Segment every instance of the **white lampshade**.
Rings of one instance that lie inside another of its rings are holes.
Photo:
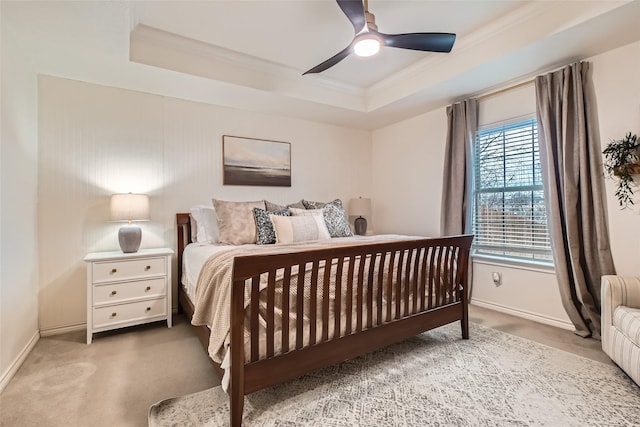
[[[367,216],[371,215],[371,199],[361,197],[356,199],[351,199],[349,205],[349,215],[354,216]]]
[[[125,222],[140,221],[149,221],[149,200],[147,195],[141,194],[135,194],[129,193],[127,194],[115,194],[111,196],[110,207],[110,213],[111,221],[121,221]]]

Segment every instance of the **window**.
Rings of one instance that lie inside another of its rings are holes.
[[[513,259],[552,263],[551,241],[548,231],[538,143],[537,124],[536,119],[527,119],[516,122],[495,125],[477,132],[474,149],[474,184],[472,213],[472,225],[475,236],[474,243],[474,253]]]

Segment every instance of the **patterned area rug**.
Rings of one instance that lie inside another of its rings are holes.
[[[249,395],[245,399],[243,426],[250,426],[636,426],[640,425],[640,389],[620,369],[475,324],[471,324],[471,340],[461,340],[459,321],[370,354]],[[224,426],[229,424],[228,396],[218,387],[190,395],[166,400],[152,406],[149,413],[149,426]]]

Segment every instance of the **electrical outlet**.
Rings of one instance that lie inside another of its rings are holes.
[[[500,286],[502,284],[501,277],[501,273],[499,272],[492,272],[492,276],[493,282],[496,286]]]

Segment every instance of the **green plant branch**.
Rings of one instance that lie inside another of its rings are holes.
[[[618,200],[620,206],[624,209],[634,204],[633,197],[633,189],[631,185],[634,181],[632,173],[632,168],[628,166],[638,164],[638,150],[640,146],[636,135],[628,132],[622,140],[612,140],[603,151],[605,158],[604,166],[606,174],[611,177],[618,180],[617,187],[615,194]]]

